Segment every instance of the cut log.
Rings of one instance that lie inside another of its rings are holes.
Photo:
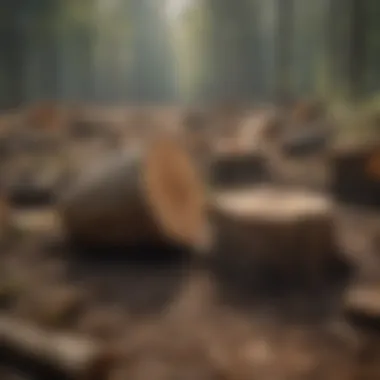
[[[330,164],[332,173],[331,184],[331,191],[335,198],[344,203],[380,208],[380,173],[378,165],[378,158],[380,155],[380,145],[377,143],[370,145],[366,145],[354,148],[340,148],[331,153],[330,160]]]
[[[5,316],[0,316],[0,363],[25,373],[39,379],[81,379],[101,362],[105,362],[104,358],[108,355],[99,346],[96,341],[93,341],[76,336],[54,333],[38,328],[23,321],[13,319]],[[111,358],[108,363],[109,367],[104,370],[103,377],[94,377],[97,379],[103,380],[107,379],[107,374],[111,369]]]
[[[216,194],[213,203],[214,215],[218,232],[218,254],[221,260],[229,266],[239,268],[247,274],[254,277],[253,272],[256,268],[258,274],[265,268],[280,275],[288,281],[305,278],[320,282],[325,276],[330,263],[334,262],[336,252],[331,203],[325,197],[315,194],[292,190],[288,191],[263,187],[259,189],[240,191],[227,191]]]
[[[59,207],[64,227],[74,239],[90,244],[131,245],[140,243],[153,244],[168,242],[199,248],[210,243],[210,234],[208,233],[206,213],[206,200],[202,182],[190,158],[177,142],[168,138],[160,138],[133,151],[121,152],[99,163],[92,163],[90,170],[86,168],[73,183],[72,187],[60,198]]]

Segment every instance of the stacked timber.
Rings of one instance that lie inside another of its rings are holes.
[[[206,197],[202,182],[188,154],[178,143],[169,138],[160,137],[149,142],[146,146],[114,154],[108,158],[91,163],[91,168],[84,168],[60,200],[59,207],[64,226],[70,236],[76,240],[90,244],[131,245],[142,243],[153,244],[167,242],[198,248],[203,247],[209,240],[206,216]]]

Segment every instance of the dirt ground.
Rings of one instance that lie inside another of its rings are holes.
[[[110,343],[122,352],[122,359],[115,366],[110,379],[327,379],[377,379],[380,374],[380,342],[376,332],[356,328],[345,319],[342,310],[342,292],[346,283],[336,280],[320,293],[297,292],[276,288],[264,294],[262,290],[250,288],[249,278],[231,279],[225,272],[216,270],[213,265],[191,261],[183,252],[149,252],[147,246],[143,261],[137,254],[134,261],[124,252],[92,252],[93,256],[79,256],[57,238],[40,221],[48,217],[46,212],[39,220],[38,231],[13,237],[1,256],[1,308],[3,313],[23,317],[43,326],[65,331],[76,331]],[[364,236],[377,224],[376,217],[365,214],[358,220],[358,210],[339,210],[340,235],[343,243],[351,246],[351,256],[363,268],[371,257],[360,256],[360,252],[370,252],[359,245],[371,240]],[[2,379],[21,378],[4,366]]]
[[[74,333],[95,339],[117,355],[107,380],[328,380],[380,380],[380,325],[368,325],[349,318],[345,312],[345,292],[358,278],[376,287],[379,283],[380,216],[376,212],[350,207],[337,206],[335,212],[335,228],[342,253],[354,270],[349,273],[338,273],[322,288],[314,289],[277,282],[277,278],[269,278],[266,285],[259,288],[253,285],[252,275],[248,269],[245,273],[232,273],[226,265],[212,257],[203,261],[192,258],[190,254],[176,249],[141,247],[127,250],[75,248],[63,239],[52,208],[12,211],[16,226],[1,240],[2,250],[0,256],[0,314],[23,319],[49,330]],[[312,160],[310,164],[290,162],[277,170],[278,186],[295,184],[326,191],[326,166]],[[6,360],[0,337],[0,380],[52,380],[65,378],[49,373],[23,371]],[[78,379],[105,380],[96,374]],[[316,176],[309,175],[312,170],[319,170]],[[278,166],[281,157],[271,163]]]

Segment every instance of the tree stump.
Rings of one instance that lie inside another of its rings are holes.
[[[218,247],[217,252],[221,261],[231,268],[235,267],[243,275],[254,277],[267,269],[271,273],[282,278],[287,282],[302,279],[320,284],[325,277],[330,263],[334,261],[337,252],[333,227],[332,206],[329,200],[324,197],[315,194],[292,190],[287,191],[271,188],[263,187],[258,189],[239,191],[227,191],[216,193],[213,203],[213,216],[217,225]]]

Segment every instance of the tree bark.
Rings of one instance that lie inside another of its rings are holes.
[[[90,171],[86,167],[68,192],[62,198],[60,204],[61,215],[68,232],[76,238],[94,244],[100,243],[114,245],[132,245],[144,242],[152,244],[169,242],[197,247],[206,239],[204,230],[206,222],[204,213],[205,201],[201,182],[188,156],[174,143],[166,141],[133,151],[124,152],[99,163],[90,163]]]

